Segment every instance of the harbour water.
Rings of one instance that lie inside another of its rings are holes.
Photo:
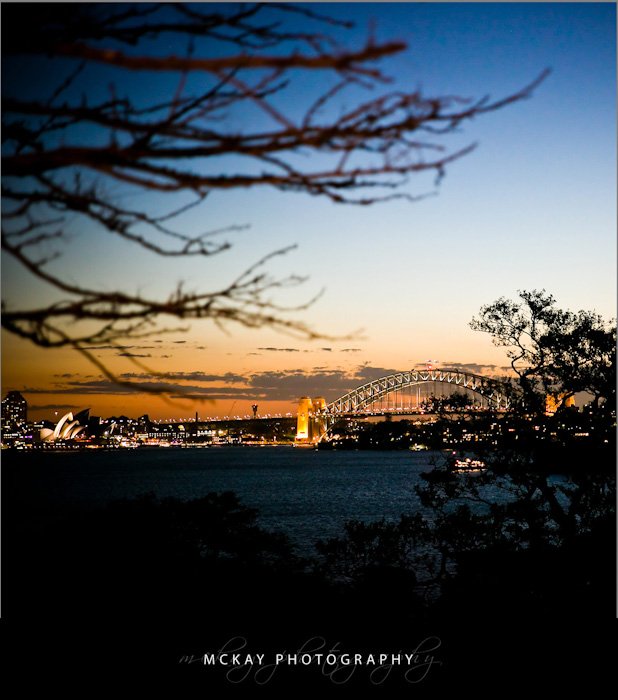
[[[302,553],[311,554],[315,540],[341,535],[344,521],[351,519],[370,521],[379,519],[396,520],[402,515],[416,512],[422,507],[413,487],[421,482],[420,474],[431,469],[443,456],[437,452],[386,451],[315,451],[282,446],[249,448],[233,447],[217,447],[203,449],[93,450],[70,452],[37,452],[3,455],[3,480],[6,494],[16,506],[22,500],[35,507],[66,505],[91,507],[115,500],[153,492],[158,498],[173,497],[185,500],[199,497],[211,492],[234,491],[245,505],[259,510],[259,525],[267,529],[286,533]]]

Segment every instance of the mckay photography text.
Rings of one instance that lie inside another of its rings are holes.
[[[232,638],[216,650],[208,650],[203,653],[181,656],[180,664],[193,664],[200,665],[207,669],[222,672],[230,683],[242,683],[253,682],[261,686],[271,681],[281,669],[313,669],[334,684],[344,684],[357,674],[364,674],[371,684],[380,685],[395,677],[402,678],[410,684],[422,682],[442,663],[438,655],[442,641],[436,636],[425,637],[422,641],[394,651],[381,649],[369,650],[350,650],[343,648],[339,642],[330,643],[324,638],[316,636],[311,638],[294,650],[282,649],[278,651],[253,649],[244,637],[237,636]]]

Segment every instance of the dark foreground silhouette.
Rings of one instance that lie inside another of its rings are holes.
[[[401,555],[405,540],[396,527],[349,527],[342,541],[321,544],[321,558],[310,561],[297,557],[285,536],[266,532],[256,524],[256,511],[242,506],[233,493],[221,493],[186,502],[147,495],[135,500],[115,502],[97,510],[44,509],[4,497],[4,630],[7,643],[6,668],[20,679],[24,691],[41,681],[50,688],[93,688],[105,683],[136,684],[139,688],[171,682],[178,688],[194,684],[203,690],[239,688],[249,692],[287,686],[346,691],[368,686],[410,689],[416,695],[452,688],[481,690],[496,683],[527,686],[535,676],[552,688],[601,675],[610,668],[611,648],[603,633],[614,617],[614,519],[600,517],[588,534],[574,537],[569,546],[517,549],[487,546],[460,554],[456,571],[428,598],[421,595],[415,571]],[[360,668],[342,685],[316,665],[306,668],[283,666],[261,687],[252,674],[233,685],[223,668],[206,668],[200,660],[205,652],[216,652],[227,644],[258,653],[295,652],[308,646],[351,652],[392,652],[431,648],[432,664],[425,675],[420,657],[414,674],[405,679],[403,669],[395,667],[383,682],[366,667]],[[336,551],[355,552],[344,575]]]

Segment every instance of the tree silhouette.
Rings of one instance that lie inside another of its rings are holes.
[[[581,310],[576,313],[556,308],[556,299],[544,290],[519,291],[519,301],[502,298],[481,308],[479,315],[470,324],[473,329],[491,334],[494,345],[505,347],[518,383],[519,393],[529,411],[543,412],[545,408],[545,395],[555,395],[559,406],[577,392],[587,392],[592,395],[596,409],[603,402],[606,410],[615,411],[616,377],[616,327],[614,321],[606,322],[598,313]]]
[[[399,197],[415,200],[403,187],[411,174],[432,170],[439,180],[448,164],[470,152],[475,145],[449,152],[439,138],[458,129],[463,122],[530,96],[545,74],[518,92],[498,101],[424,96],[419,92],[385,91],[389,79],[376,63],[407,48],[400,41],[368,42],[356,49],[342,48],[331,35],[350,26],[296,5],[100,4],[8,4],[3,11],[3,59],[5,76],[14,77],[23,65],[50,77],[47,94],[35,94],[20,81],[7,80],[3,96],[3,209],[2,250],[50,291],[27,309],[3,301],[3,328],[41,347],[72,346],[115,380],[89,348],[161,332],[161,319],[209,319],[219,324],[234,323],[253,328],[267,326],[311,337],[320,335],[271,299],[271,293],[303,280],[295,276],[277,280],[264,271],[269,255],[222,288],[190,292],[179,286],[166,298],[155,298],[121,289],[108,290],[72,281],[49,266],[66,244],[66,221],[115,235],[151,253],[171,258],[210,257],[230,248],[214,236],[223,231],[185,232],[170,222],[215,192],[264,186],[326,198],[333,202],[366,205]],[[144,192],[175,202],[162,214],[147,207],[122,205],[123,200],[137,201]],[[318,74],[324,89],[317,99],[298,92],[298,84],[307,73]],[[340,98],[345,91],[354,93],[346,107]],[[358,97],[362,90],[375,91],[367,100]],[[241,114],[242,128],[228,118]],[[121,186],[123,198],[112,192]]]

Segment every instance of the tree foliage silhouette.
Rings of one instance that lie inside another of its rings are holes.
[[[616,378],[616,326],[614,321],[606,322],[598,313],[582,310],[574,312],[558,309],[554,297],[543,290],[519,291],[519,300],[500,299],[481,308],[479,315],[470,324],[473,329],[490,334],[495,345],[505,347],[516,377],[520,396],[530,411],[544,412],[545,406],[545,395],[550,394],[556,397],[559,406],[578,392],[587,392],[592,395],[596,409],[602,403],[608,411],[615,410]]]

